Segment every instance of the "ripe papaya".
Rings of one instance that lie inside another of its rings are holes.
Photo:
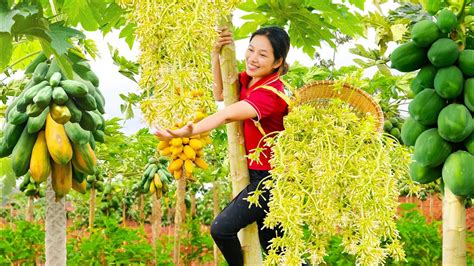
[[[419,69],[428,62],[426,49],[422,47],[419,47],[412,41],[401,45],[392,52],[390,56],[391,63],[391,67],[398,70],[402,72],[410,72]]]
[[[56,200],[63,198],[70,190],[72,186],[72,167],[71,162],[64,164],[58,164],[53,161],[52,164],[52,172],[51,177],[52,183],[52,187],[55,193]]]
[[[51,171],[51,167],[50,158],[46,142],[45,133],[44,131],[39,131],[36,141],[34,145],[31,157],[30,165],[29,167],[30,173],[33,179],[36,183],[40,183],[46,180],[49,175]]]
[[[62,105],[58,105],[54,103],[52,103],[50,109],[50,114],[53,119],[58,123],[60,124],[64,124],[68,122],[69,121],[71,117],[71,113],[67,107],[67,106]]]
[[[204,169],[204,170],[208,168],[208,164],[202,159],[203,158],[197,157],[194,161],[195,164],[202,169]]]
[[[78,144],[72,143],[73,151],[73,156],[72,161],[74,168],[78,171],[86,174],[91,175],[95,174],[97,162],[97,160],[94,152],[88,143],[84,144]]]
[[[73,178],[72,181],[72,188],[78,192],[85,195],[87,187],[87,183],[86,180],[81,181],[83,182],[78,182],[77,180]]]
[[[48,114],[46,122],[46,128],[45,133],[47,146],[50,154],[54,162],[61,165],[65,165],[71,160],[73,156],[73,152],[72,147],[63,125],[58,123]]]
[[[23,130],[21,135],[19,139],[12,152],[11,158],[12,164],[12,169],[14,170],[16,177],[20,176],[25,175],[28,171],[30,164],[30,160],[34,145],[37,137],[37,133],[29,134],[26,127]]]
[[[175,159],[177,160],[174,160],[170,163],[169,168],[168,166],[170,172],[178,170],[182,168],[184,161],[180,159]]]

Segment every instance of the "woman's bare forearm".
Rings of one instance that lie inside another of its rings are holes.
[[[223,99],[223,85],[221,72],[220,65],[219,53],[213,52],[212,56],[213,86],[213,95],[215,100],[218,101],[222,101]]]

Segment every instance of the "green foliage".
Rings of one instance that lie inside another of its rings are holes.
[[[280,1],[262,0],[258,1],[252,0],[247,0],[238,6],[241,10],[251,13],[242,17],[246,22],[240,27],[236,29],[234,34],[236,38],[245,38],[261,26],[276,25],[284,27],[288,25],[288,32],[290,36],[292,46],[302,49],[305,53],[314,58],[315,46],[321,46],[321,42],[325,42],[334,47],[337,45],[333,42],[336,37],[336,30],[348,36],[355,37],[363,35],[363,27],[360,21],[360,15],[356,12],[349,10],[349,5],[345,3],[337,4],[330,1],[309,1],[287,0]],[[348,2],[363,11],[365,1],[358,0]]]
[[[77,265],[85,263],[89,265],[100,264],[114,264],[118,265],[151,262],[154,256],[152,246],[147,242],[145,232],[141,229],[136,230],[120,227],[114,219],[108,219],[104,218],[103,221],[104,228],[94,229],[88,237],[69,238],[67,245],[68,262],[72,265]]]
[[[402,217],[397,221],[397,228],[400,234],[401,240],[403,242],[406,256],[406,262],[395,262],[392,260],[387,261],[389,265],[428,265],[441,260],[442,250],[442,244],[439,230],[440,226],[440,222],[427,223],[425,218],[416,208],[416,204],[405,204],[400,204],[401,214]]]
[[[44,239],[45,235],[44,231],[39,224],[26,222],[27,221],[17,221],[13,227],[8,227],[4,229],[0,230],[0,255],[0,264],[4,265],[13,264],[20,261],[23,264],[35,264],[37,258],[43,257],[44,253]]]
[[[185,225],[186,229],[188,233],[187,237],[181,239],[181,243],[184,247],[184,251],[182,252],[180,257],[184,263],[193,261],[197,261],[200,263],[204,263],[212,261],[213,258],[210,251],[212,250],[213,246],[213,241],[209,233],[202,232],[201,225],[199,219],[195,218],[188,218]]]
[[[440,222],[427,223],[425,218],[419,211],[415,209],[416,204],[400,204],[401,216],[397,221],[397,226],[406,256],[406,261],[402,262],[396,262],[390,258],[386,261],[386,265],[437,265],[441,263],[441,259],[442,251],[441,247]],[[342,240],[340,237],[333,237],[330,242],[330,248],[324,261],[329,265],[355,265],[355,260],[354,256],[343,253]]]

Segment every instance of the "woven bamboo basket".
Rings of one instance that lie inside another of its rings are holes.
[[[309,103],[318,106],[324,105],[330,99],[338,98],[348,103],[355,112],[359,114],[369,114],[375,116],[377,123],[377,131],[382,133],[383,129],[384,119],[383,113],[380,107],[370,95],[364,91],[360,89],[347,84],[343,84],[341,89],[334,90],[334,81],[328,80],[321,81],[317,81],[309,83],[296,91],[297,104],[304,104]]]

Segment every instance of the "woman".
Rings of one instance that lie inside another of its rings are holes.
[[[251,36],[249,45],[245,54],[246,70],[239,74],[240,88],[240,101],[226,107],[195,124],[191,123],[177,130],[159,129],[154,134],[161,139],[170,139],[174,137],[187,137],[209,131],[223,124],[243,120],[245,144],[247,154],[259,147],[263,149],[257,162],[248,160],[250,184],[236,196],[224,210],[216,217],[211,226],[211,235],[227,261],[231,265],[243,265],[243,258],[240,244],[237,234],[239,230],[254,222],[258,223],[260,242],[264,250],[268,251],[271,239],[277,235],[277,231],[263,227],[263,221],[268,211],[267,202],[269,198],[269,191],[265,191],[260,199],[260,207],[253,206],[249,209],[249,203],[245,200],[249,194],[255,190],[261,180],[269,175],[270,166],[269,161],[271,156],[269,147],[263,146],[262,137],[267,133],[284,130],[283,118],[288,112],[287,104],[278,94],[284,93],[283,85],[279,78],[287,69],[286,58],[290,44],[288,34],[282,29],[278,27],[266,27],[258,30]],[[219,57],[220,51],[223,46],[232,42],[232,37],[230,32],[225,28],[219,31],[219,37],[213,49],[212,60],[214,79],[213,93],[217,101],[223,101],[223,91]]]

